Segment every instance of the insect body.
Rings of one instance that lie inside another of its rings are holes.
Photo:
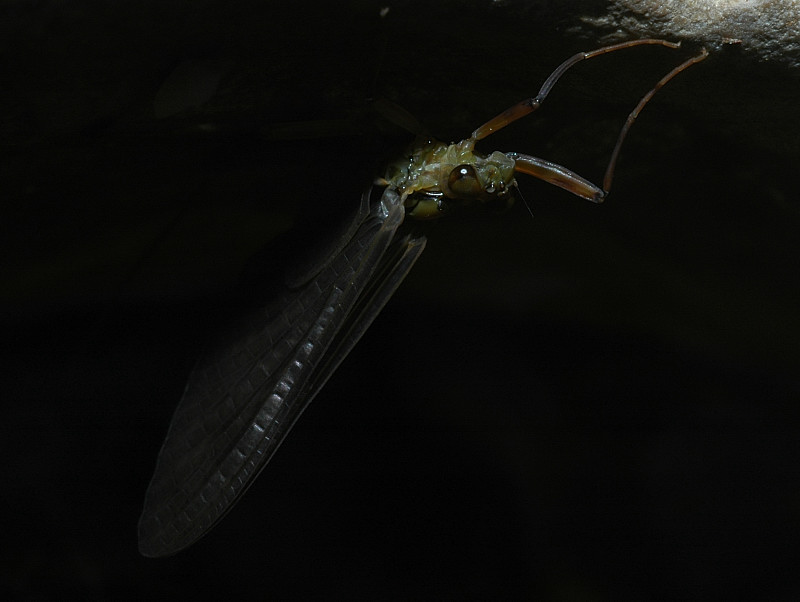
[[[608,192],[621,142],[641,109],[656,91],[679,72],[706,57],[705,51],[672,70],[642,99],[623,127],[611,158],[602,189],[560,165],[523,154],[494,152],[485,157],[474,149],[479,140],[538,108],[558,78],[575,63],[610,51],[649,43],[675,48],[677,44],[659,40],[639,40],[576,55],[561,64],[545,82],[537,96],[517,104],[474,131],[470,137],[453,145],[427,140],[390,165],[384,176],[362,194],[358,210],[335,238],[316,255],[317,259],[285,280],[283,287],[266,306],[251,313],[206,349],[192,371],[161,450],[139,522],[139,548],[145,556],[165,556],[185,548],[208,532],[230,509],[270,459],[305,408],[374,320],[424,249],[425,237],[399,228],[406,218],[431,219],[445,215],[454,208],[511,203],[518,173],[533,175],[594,202],[601,202]]]
[[[475,143],[509,124],[539,108],[558,79],[572,66],[580,61],[613,51],[640,45],[655,44],[677,49],[678,44],[656,39],[642,39],[602,48],[589,52],[578,53],[560,65],[547,79],[536,96],[520,102],[475,130],[469,138],[450,145],[431,140],[415,147],[407,157],[390,165],[385,178],[379,179],[378,183],[397,189],[406,203],[409,216],[418,219],[441,217],[452,204],[468,205],[492,203],[509,198],[516,187],[515,172],[528,174],[565,189],[580,197],[597,203],[602,202],[610,189],[618,153],[630,127],[643,107],[664,84],[689,66],[706,58],[707,54],[705,50],[681,64],[661,79],[630,114],[620,133],[605,175],[602,189],[564,167],[536,157],[515,152],[503,153],[496,151],[485,157],[475,150]]]
[[[377,182],[397,190],[406,206],[408,216],[415,219],[429,219],[441,217],[447,213],[454,203],[466,205],[505,202],[511,199],[512,187],[517,184],[514,178],[515,160],[497,151],[486,157],[474,152],[475,139],[469,138],[458,143],[450,144],[430,140],[413,148],[409,156],[389,165],[386,177]]]

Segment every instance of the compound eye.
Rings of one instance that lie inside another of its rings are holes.
[[[456,167],[451,171],[448,180],[448,186],[452,193],[461,198],[476,198],[481,194],[482,190],[475,168],[468,164],[464,164]]]

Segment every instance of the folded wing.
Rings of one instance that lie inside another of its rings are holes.
[[[405,212],[396,192],[387,188],[380,200],[370,204],[368,191],[361,203],[370,210],[361,214],[359,227],[346,229],[347,240],[335,242],[331,247],[332,256],[317,273],[295,288],[286,287],[269,306],[248,315],[202,356],[191,374],[161,450],[139,522],[139,549],[145,556],[162,556],[176,553],[204,535],[232,507],[276,451],[295,421],[381,310],[423,249],[425,238],[396,234]]]

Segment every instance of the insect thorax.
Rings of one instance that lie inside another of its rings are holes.
[[[405,205],[407,215],[416,219],[432,219],[440,217],[456,206],[507,206],[514,201],[510,191],[516,184],[514,177],[514,160],[497,151],[485,156],[474,151],[475,139],[470,138],[450,145],[434,140],[423,140],[417,144],[402,158],[389,165],[385,177],[388,185],[398,190]]]

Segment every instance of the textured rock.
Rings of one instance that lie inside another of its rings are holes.
[[[608,39],[636,36],[675,37],[701,42],[713,47],[726,42],[738,41],[747,52],[752,53],[762,60],[784,63],[793,68],[800,66],[800,4],[794,0],[615,0],[606,15],[584,19],[587,23],[605,30],[613,30]]]

